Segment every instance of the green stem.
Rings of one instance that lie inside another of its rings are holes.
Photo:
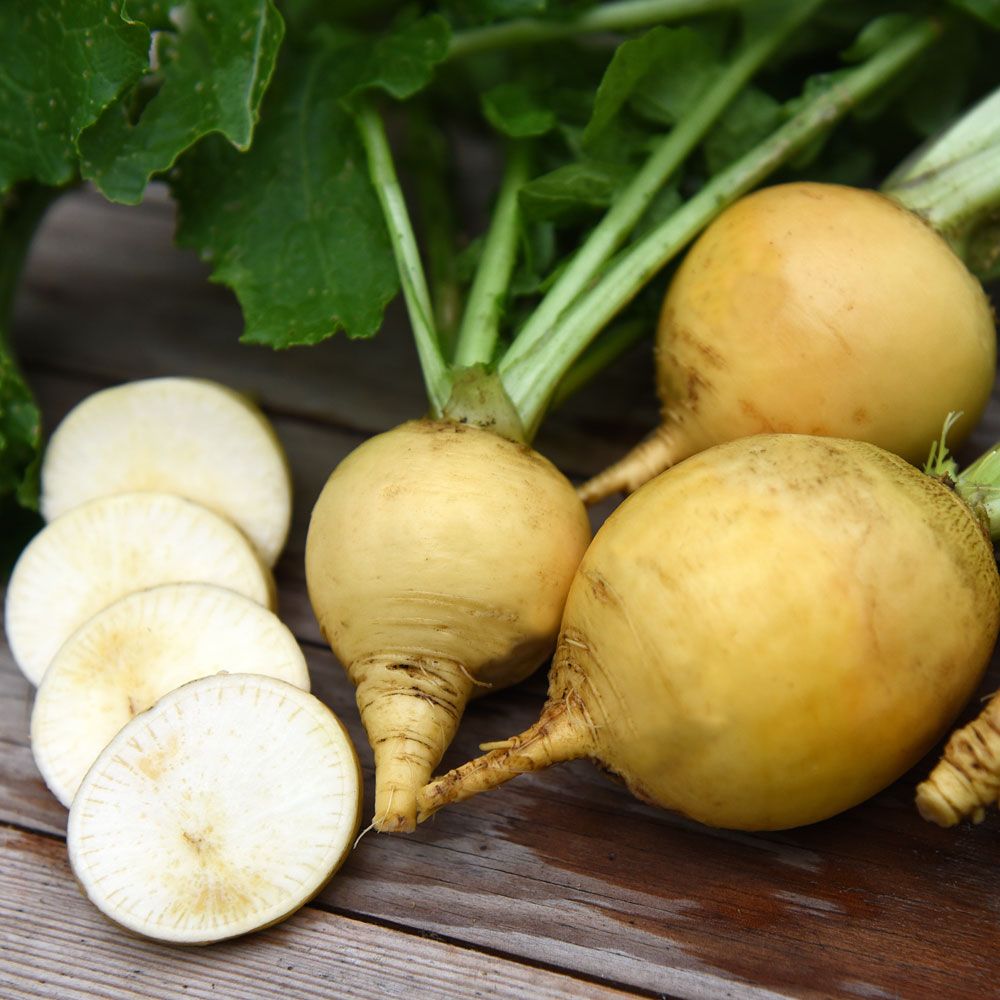
[[[523,355],[503,370],[503,383],[530,437],[535,432],[555,388],[578,357],[608,321],[622,309],[652,277],[725,207],[755,186],[865,98],[892,79],[940,34],[937,21],[921,19],[886,45],[865,63],[841,76],[837,82],[805,104],[799,112],[754,149],[713,178],[701,191],[636,245],[620,255],[595,288],[576,299],[549,337],[539,343],[531,354]]]
[[[459,332],[454,361],[456,367],[469,367],[479,364],[489,364],[492,360],[499,334],[504,297],[516,259],[518,234],[518,192],[528,177],[529,160],[525,144],[511,145],[501,187]]]
[[[450,394],[451,376],[443,356],[433,322],[433,311],[421,260],[409,215],[395,169],[390,148],[381,117],[369,101],[361,101],[356,114],[356,120],[366,152],[370,175],[381,204],[396,261],[432,414],[439,417]]]
[[[429,110],[423,102],[415,102],[409,120],[407,171],[412,176],[419,206],[420,226],[424,239],[430,295],[434,311],[433,315],[442,353],[447,360],[453,354],[462,308],[462,293],[457,271],[457,244],[455,216],[449,181],[453,178],[446,139],[434,123]]]
[[[1000,88],[982,100],[940,136],[897,169],[883,185],[882,191],[923,218],[949,241],[960,256],[965,257],[972,237],[980,224],[993,218],[1000,206]]]
[[[953,411],[947,415],[939,439],[933,443],[923,471],[928,475],[954,487],[955,492],[969,507],[988,530],[993,541],[1000,542],[1000,444],[995,445],[961,471],[947,446],[947,437],[952,428],[961,417],[963,413]]]
[[[994,542],[1000,541],[1000,445],[996,445],[966,469],[957,475],[954,480],[956,492],[986,525]]]
[[[749,0],[618,0],[618,2],[600,4],[576,17],[559,20],[517,19],[459,32],[452,37],[447,59],[456,59],[489,50],[519,45],[555,41],[599,32],[626,32],[654,24],[680,20],[743,6]]]
[[[745,84],[786,38],[813,13],[824,0],[806,0],[792,6],[792,10],[766,33],[750,39],[742,50],[701,97],[691,112],[684,116],[660,143],[589,236],[521,329],[500,365],[501,373],[512,369],[548,337],[564,311],[586,288],[628,236],[657,193],[690,153]]]
[[[649,323],[640,319],[632,319],[617,323],[604,331],[577,360],[560,382],[553,393],[551,408],[557,407],[609,366],[651,331]]]

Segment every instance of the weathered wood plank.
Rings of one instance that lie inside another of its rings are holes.
[[[356,1000],[385,997],[465,1000],[469,997],[554,1000],[613,1000],[626,996],[617,990],[310,907],[280,925],[250,937],[200,949],[169,947],[132,936],[107,922],[78,890],[60,842],[22,831],[0,827],[0,994],[7,1000],[87,1000],[147,997],[215,998],[221,996],[250,1000],[305,1000],[335,997]]]
[[[994,815],[981,827],[946,833],[921,822],[912,808],[912,793],[920,768],[865,805],[829,822],[787,833],[750,835],[713,831],[642,805],[582,761],[528,778],[444,812],[411,837],[366,835],[321,901],[346,913],[391,922],[520,958],[642,989],[685,997],[712,997],[738,986],[737,996],[904,996],[964,997],[989,994],[997,964],[988,943],[995,941],[1000,913],[1000,822]],[[66,814],[47,794],[31,763],[27,742],[30,685],[17,674],[6,653],[0,658],[0,739],[3,743],[0,821],[60,833]],[[541,677],[508,692],[473,704],[448,759],[457,761],[472,755],[478,740],[516,731],[530,722],[543,696]],[[349,687],[330,653],[307,647],[314,691],[345,720],[363,761],[368,802],[372,802],[372,767]]]

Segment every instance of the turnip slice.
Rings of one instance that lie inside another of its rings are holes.
[[[31,746],[37,765],[49,788],[68,808],[85,774],[100,752],[123,726],[167,693],[193,680],[224,671],[269,675],[309,691],[309,674],[303,654],[290,631],[272,612],[235,592],[206,583],[168,584],[131,594],[107,607],[80,627],[59,650],[46,672],[35,699],[31,725]]]
[[[286,457],[267,419],[245,397],[217,383],[201,379],[170,377],[138,381],[107,389],[88,397],[70,412],[52,435],[41,470],[43,516],[50,521],[87,501],[106,495],[146,490],[173,493],[195,501],[229,518],[247,534],[269,566],[274,564],[286,540],[291,516],[291,485]]]
[[[362,788],[358,761],[350,739],[339,720],[315,697],[283,681],[250,674],[219,674],[192,682],[172,692],[121,730],[89,770],[70,808],[67,839],[71,866],[85,893],[106,916],[136,933],[174,943],[203,944],[260,929],[283,919],[315,895],[346,858],[359,825]]]
[[[7,636],[16,664],[33,683],[38,684],[59,647],[81,625],[99,611],[130,592],[172,582],[207,582],[233,589],[261,605],[273,606],[274,592],[271,576],[247,538],[227,520],[196,503],[168,494],[135,493],[97,499],[68,512],[43,529],[22,553],[12,573],[6,596],[5,616]]]

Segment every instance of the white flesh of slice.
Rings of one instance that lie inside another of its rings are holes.
[[[38,685],[58,648],[88,618],[130,592],[171,582],[207,582],[232,589],[263,605],[273,608],[274,592],[271,576],[247,538],[230,522],[196,503],[168,494],[138,493],[102,498],[76,508],[46,526],[23,551],[13,571],[6,594],[5,617],[7,636],[15,662],[31,681]]]
[[[274,564],[286,540],[291,516],[291,483],[286,458],[269,422],[245,397],[217,383],[201,379],[169,377],[137,381],[94,393],[71,411],[55,431],[45,453],[41,471],[41,509],[48,521],[89,500],[117,493],[143,491],[174,493],[195,501],[229,518],[247,534],[269,566]]]
[[[309,691],[309,676],[305,659],[291,632],[273,613],[237,593],[210,584],[186,583],[161,586],[130,594],[89,619],[63,645],[48,668],[36,695],[31,722],[31,744],[36,763],[49,788],[68,808],[85,774],[101,751],[124,725],[167,693],[193,680],[220,672],[254,673],[277,678]]]
[[[249,674],[222,674],[194,681],[166,695],[153,708],[132,720],[99,756],[82,783],[70,810],[67,839],[72,869],[88,897],[108,917],[134,932],[173,943],[204,944],[259,929],[282,919],[313,897],[346,858],[359,825],[362,789],[358,761],[348,735],[337,718],[316,698],[282,681]]]

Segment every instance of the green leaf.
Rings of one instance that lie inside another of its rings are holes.
[[[355,84],[353,92],[378,87],[399,100],[406,99],[426,87],[433,77],[434,69],[447,55],[451,32],[448,22],[440,15],[430,15],[416,20],[398,22],[388,34],[379,37],[371,48],[365,79]]]
[[[239,149],[246,149],[250,143],[261,99],[269,82],[283,34],[283,23],[271,0],[185,0],[170,9],[171,31],[160,31],[156,37],[155,50],[159,88],[133,121],[131,94],[110,107],[79,139],[83,177],[92,180],[110,200],[128,203],[138,203],[151,176],[171,168],[178,156],[205,135],[218,132]],[[159,10],[155,5],[140,5],[148,12]]]
[[[833,87],[849,70],[841,69],[828,72],[814,74],[805,81],[800,94],[787,101],[785,105],[785,112],[788,117],[792,117],[802,108],[825,91]],[[826,131],[816,136],[794,156],[788,165],[793,170],[802,170],[812,166],[825,150],[831,138],[830,132]]]
[[[671,32],[669,59],[657,64],[639,79],[630,97],[630,106],[637,114],[659,125],[672,126],[695,106],[703,93],[714,81],[721,68],[717,46],[707,35],[689,28],[677,28]]]
[[[405,100],[422,90],[431,82],[436,67],[447,55],[451,34],[449,23],[436,13],[418,19],[404,13],[387,31],[373,38],[342,27],[322,25],[315,31],[314,38],[338,56],[339,76],[349,94],[358,94],[371,89],[381,89],[398,100]]]
[[[874,18],[865,26],[852,43],[841,55],[846,62],[859,62],[867,59],[915,21],[912,15],[901,13],[893,13]]]
[[[471,284],[481,259],[485,238],[482,234],[473,239],[464,247],[456,253],[455,260],[456,275],[461,284]]]
[[[564,221],[585,218],[610,205],[616,193],[629,178],[631,173],[620,165],[583,161],[562,166],[525,184],[519,192],[520,205],[526,217],[533,220]]]
[[[957,117],[973,88],[974,72],[985,62],[994,81],[997,52],[987,54],[976,44],[983,42],[985,33],[973,22],[953,23],[944,36],[927,55],[903,93],[902,104],[908,122],[924,137],[932,136],[943,129]]]
[[[203,142],[182,159],[171,180],[180,205],[179,243],[192,247],[213,264],[213,279],[233,288],[242,306],[246,323],[243,341],[280,348],[320,342],[342,329],[351,337],[370,337],[381,325],[383,310],[398,289],[398,278],[381,210],[369,180],[364,154],[353,121],[339,100],[345,85],[335,53],[328,50],[289,54],[274,78],[251,151],[240,154],[217,136]]]
[[[553,270],[557,262],[557,251],[554,225],[547,222],[523,225],[520,237],[520,250],[517,268],[511,282],[510,291],[513,296],[530,295],[543,290],[551,280]]]
[[[660,26],[652,29],[638,38],[627,41],[618,46],[597,90],[592,116],[584,131],[584,144],[591,146],[604,135],[635,93],[640,111],[660,123],[672,123],[694,104],[710,81],[716,66],[714,56],[706,39],[698,32],[688,27],[668,28]]]
[[[36,179],[48,185],[60,185],[73,179],[77,164],[76,141],[81,131],[93,123],[107,106],[141,75],[147,63],[150,33],[144,26],[124,21],[117,5],[104,0],[74,0],[65,4],[46,0],[4,0],[0,5],[0,195],[19,180]]]
[[[39,409],[14,360],[4,346],[0,342],[0,497],[13,496],[19,505],[29,509],[35,509],[38,503],[37,464],[41,446],[41,421]]]
[[[872,178],[880,177],[877,168],[877,156],[871,147],[857,141],[857,137],[836,130],[822,147],[818,162],[809,161],[804,172],[808,179],[819,182],[857,187],[871,186]],[[801,155],[796,162],[790,165],[789,170],[793,177],[796,166],[801,167]]]
[[[0,507],[6,512],[14,505],[33,510],[38,506],[38,469],[42,439],[39,409],[17,365],[10,346],[9,329],[11,311],[18,283],[32,238],[46,210],[58,194],[54,188],[36,182],[21,184],[0,201]],[[4,537],[8,530],[8,520],[0,520]]]
[[[547,0],[447,0],[440,5],[452,19],[463,24],[481,24],[523,17],[537,17],[546,13],[549,5]]]
[[[674,180],[656,194],[637,224],[632,236],[632,241],[637,241],[667,219],[682,206],[684,200]]]
[[[782,124],[786,114],[781,104],[765,92],[751,85],[742,90],[719,119],[703,143],[709,173],[714,174],[747,152]]]
[[[994,29],[1000,30],[1000,0],[949,0],[952,5],[972,15]]]
[[[524,138],[542,135],[553,129],[557,121],[556,113],[540,101],[531,88],[521,83],[504,83],[493,88],[482,96],[482,109],[486,118],[498,131],[512,138]]]

